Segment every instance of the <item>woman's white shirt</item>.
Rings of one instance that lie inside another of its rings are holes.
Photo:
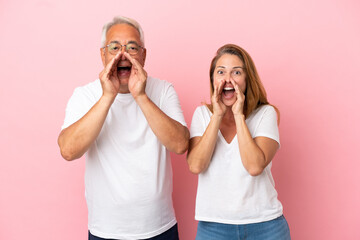
[[[217,140],[212,158],[208,168],[199,175],[196,202],[196,209],[195,220],[224,223],[229,224],[246,224],[266,221],[274,219],[282,215],[283,211],[282,205],[278,199],[274,181],[271,172],[271,162],[260,175],[254,177],[247,172],[242,163],[238,145],[237,134],[230,143],[227,143],[219,130]],[[277,114],[274,108],[269,105],[265,105],[258,108],[246,119],[246,123],[253,138],[260,137],[267,137],[277,141],[280,145],[277,121]],[[190,130],[191,138],[203,135],[210,121],[212,114],[210,110],[205,106],[200,106],[195,110],[192,121]]]

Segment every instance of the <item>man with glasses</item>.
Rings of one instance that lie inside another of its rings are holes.
[[[104,68],[96,81],[82,87],[76,88],[67,105],[65,119],[58,140],[62,156],[67,160],[79,159],[86,152],[85,192],[88,208],[88,215],[89,239],[178,239],[177,225],[172,204],[172,172],[169,151],[181,154],[187,150],[189,135],[176,92],[170,83],[147,76],[144,66],[146,55],[143,32],[139,24],[134,20],[123,17],[117,17],[104,26],[102,36],[102,46],[100,52]]]

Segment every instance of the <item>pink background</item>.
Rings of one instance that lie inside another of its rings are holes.
[[[200,103],[209,99],[208,71],[211,59],[218,47],[226,43],[235,43],[245,48],[253,57],[268,94],[270,102],[278,106],[281,112],[280,130],[282,147],[273,161],[273,172],[280,200],[284,206],[284,213],[289,223],[293,239],[360,239],[359,224],[360,220],[359,127],[359,98],[360,14],[360,4],[358,0],[280,1],[229,1],[108,1],[0,0],[0,111],[0,239],[87,239],[87,210],[84,195],[84,158],[70,163],[61,159],[57,143],[57,137],[64,118],[65,106],[75,87],[85,84],[96,79],[102,68],[99,52],[101,26],[115,15],[123,15],[135,18],[141,23],[145,32],[145,40],[148,51],[146,69],[150,75],[173,82],[182,104],[186,120],[189,125],[194,110]],[[194,213],[197,178],[188,171],[184,155],[178,156],[173,155],[174,179],[174,204],[179,224],[181,240],[193,240],[197,231]]]

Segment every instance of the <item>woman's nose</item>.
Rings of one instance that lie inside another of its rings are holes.
[[[231,77],[230,74],[226,74],[224,80],[225,78],[225,81],[229,83],[231,81]]]

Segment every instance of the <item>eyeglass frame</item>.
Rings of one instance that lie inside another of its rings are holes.
[[[105,48],[107,48],[112,44],[118,44],[120,47],[119,51],[122,51],[122,47],[125,47],[125,51],[128,52],[127,49],[127,45],[130,44],[136,44],[139,48],[144,49],[146,49],[140,45],[136,42],[135,41],[131,41],[124,45],[121,44],[117,41],[113,41],[115,42],[112,42],[107,45],[106,45],[103,47],[102,47],[105,51]],[[139,49],[138,52],[135,54],[131,54],[129,53],[130,55],[134,56],[138,54],[139,53]],[[117,54],[113,54],[108,50],[110,54],[115,55]]]

